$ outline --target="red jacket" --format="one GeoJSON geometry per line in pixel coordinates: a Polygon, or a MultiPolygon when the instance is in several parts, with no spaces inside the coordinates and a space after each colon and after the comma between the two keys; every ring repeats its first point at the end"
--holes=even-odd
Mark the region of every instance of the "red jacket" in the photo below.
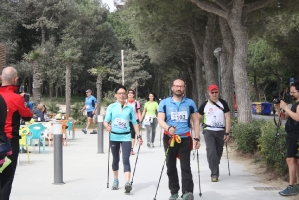
{"type": "Polygon", "coordinates": [[[25,102],[23,97],[20,95],[15,93],[15,92],[18,88],[17,86],[11,85],[9,86],[1,86],[0,89],[0,95],[4,100],[6,104],[7,109],[7,113],[0,113],[1,116],[7,115],[6,116],[4,131],[9,139],[15,139],[19,140],[19,136],[20,118],[21,117],[26,121],[30,121],[33,115],[28,107],[25,106],[25,102]]]}

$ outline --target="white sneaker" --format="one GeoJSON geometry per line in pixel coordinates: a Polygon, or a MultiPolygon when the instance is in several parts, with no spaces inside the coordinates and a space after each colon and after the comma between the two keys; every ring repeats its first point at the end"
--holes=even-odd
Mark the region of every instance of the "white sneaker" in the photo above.
{"type": "Polygon", "coordinates": [[[151,143],[151,148],[154,148],[154,143],[151,143]]]}

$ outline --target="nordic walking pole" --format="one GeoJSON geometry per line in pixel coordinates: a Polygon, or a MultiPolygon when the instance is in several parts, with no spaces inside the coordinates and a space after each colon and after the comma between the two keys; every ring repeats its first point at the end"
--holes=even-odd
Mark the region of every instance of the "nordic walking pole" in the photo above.
{"type": "Polygon", "coordinates": [[[200,191],[199,195],[201,198],[202,194],[201,190],[200,177],[200,173],[199,160],[198,149],[196,150],[197,152],[197,160],[198,170],[199,184],[199,193],[200,191]]]}
{"type": "Polygon", "coordinates": [[[135,165],[132,178],[131,185],[132,187],[134,175],[135,174],[136,166],[137,162],[140,149],[140,145],[139,145],[136,159],[135,164],[135,165]]]}
{"type": "MultiPolygon", "coordinates": [[[[193,147],[192,151],[193,155],[193,161],[195,158],[195,149],[193,147]]],[[[193,139],[192,127],[191,128],[191,135],[193,139]]]]}
{"type": "Polygon", "coordinates": [[[164,168],[167,156],[169,148],[170,145],[169,144],[165,154],[165,158],[161,172],[159,180],[156,191],[155,196],[153,200],[156,200],[156,198],[159,186],[162,175],[164,168]]]}
{"type": "Polygon", "coordinates": [[[229,161],[228,154],[227,141],[226,143],[226,147],[227,157],[228,165],[229,177],[230,175],[230,170],[229,161]]]}
{"type": "Polygon", "coordinates": [[[109,188],[109,166],[110,152],[110,132],[109,134],[109,143],[108,156],[108,169],[107,182],[107,188],[109,188]]]}

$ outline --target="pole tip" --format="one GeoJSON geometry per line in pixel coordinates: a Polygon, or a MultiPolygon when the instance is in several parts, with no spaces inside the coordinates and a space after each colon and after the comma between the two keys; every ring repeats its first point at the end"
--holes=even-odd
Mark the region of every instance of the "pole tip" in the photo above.
{"type": "Polygon", "coordinates": [[[202,195],[202,193],[199,193],[200,198],[202,195]]]}

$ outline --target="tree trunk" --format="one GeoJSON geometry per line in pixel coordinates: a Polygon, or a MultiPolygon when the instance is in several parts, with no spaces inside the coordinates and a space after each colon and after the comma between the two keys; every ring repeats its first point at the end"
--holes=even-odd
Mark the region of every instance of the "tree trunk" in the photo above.
{"type": "Polygon", "coordinates": [[[205,97],[206,92],[205,87],[205,81],[204,79],[202,65],[203,67],[203,50],[202,45],[198,39],[198,35],[193,27],[191,26],[191,32],[190,36],[192,40],[192,42],[194,46],[195,52],[195,75],[197,94],[197,102],[194,102],[198,105],[196,106],[200,106],[206,99],[206,95],[205,97]]]}
{"type": "Polygon", "coordinates": [[[41,32],[42,38],[41,45],[42,49],[45,42],[46,38],[45,40],[46,35],[45,37],[46,34],[44,26],[42,24],[41,28],[41,32]]]}
{"type": "Polygon", "coordinates": [[[185,59],[181,59],[184,64],[185,62],[185,65],[189,75],[191,84],[190,84],[188,88],[190,89],[191,99],[193,99],[195,103],[196,102],[198,101],[197,95],[196,84],[196,78],[195,73],[192,72],[191,66],[189,62],[184,60],[185,59]]]}
{"type": "Polygon", "coordinates": [[[32,83],[31,79],[32,81],[31,77],[29,78],[28,79],[29,84],[28,87],[28,92],[31,94],[33,94],[32,87],[32,83]]]}
{"type": "Polygon", "coordinates": [[[71,107],[70,109],[71,99],[71,64],[68,63],[66,66],[66,86],[65,90],[66,104],[66,115],[69,116],[70,116],[70,111],[71,107]]]}
{"type": "Polygon", "coordinates": [[[52,99],[53,97],[53,83],[49,83],[49,98],[52,99]]]}
{"type": "Polygon", "coordinates": [[[227,101],[229,107],[231,111],[230,113],[232,118],[233,117],[235,116],[234,107],[234,103],[233,72],[233,61],[234,41],[232,36],[228,25],[225,19],[219,17],[219,24],[223,40],[223,44],[222,48],[220,61],[221,63],[221,90],[222,98],[227,101]]]}
{"type": "Polygon", "coordinates": [[[238,122],[244,123],[252,121],[251,104],[249,92],[249,83],[247,75],[246,66],[247,62],[248,40],[248,31],[246,27],[242,23],[244,19],[243,12],[244,1],[234,1],[234,7],[229,14],[227,21],[230,27],[235,43],[234,55],[233,64],[233,72],[235,87],[237,104],[238,106],[238,122]]]}
{"type": "Polygon", "coordinates": [[[196,54],[195,69],[196,83],[197,95],[197,102],[194,103],[196,103],[198,107],[206,100],[205,93],[206,95],[206,91],[204,86],[205,81],[203,76],[203,72],[202,68],[203,64],[198,54],[196,54]]]}
{"type": "Polygon", "coordinates": [[[32,91],[33,95],[34,108],[33,109],[35,110],[37,106],[41,101],[41,91],[40,91],[42,83],[41,76],[41,75],[38,71],[38,62],[39,61],[35,60],[33,62],[33,87],[32,91]]]}
{"type": "Polygon", "coordinates": [[[217,67],[214,63],[214,41],[215,29],[216,15],[212,14],[213,13],[208,13],[208,21],[206,27],[205,33],[205,37],[203,47],[204,66],[205,68],[206,82],[207,86],[211,84],[217,84],[218,82],[218,78],[217,67]]]}
{"type": "Polygon", "coordinates": [[[96,84],[97,90],[97,113],[95,114],[100,115],[101,113],[100,114],[101,109],[101,102],[102,96],[101,98],[102,94],[102,84],[103,78],[102,80],[102,75],[98,75],[97,78],[96,84]]]}
{"type": "Polygon", "coordinates": [[[219,1],[215,1],[218,6],[212,6],[204,1],[196,0],[189,0],[196,4],[200,8],[208,12],[211,12],[220,16],[226,19],[231,31],[233,37],[235,42],[233,65],[233,73],[235,86],[236,96],[238,108],[238,122],[244,123],[252,121],[251,106],[249,91],[249,84],[247,75],[246,66],[248,46],[248,34],[247,29],[245,26],[246,14],[249,12],[260,9],[275,1],[274,0],[258,1],[251,3],[244,7],[245,1],[243,0],[236,0],[228,2],[219,1]],[[220,5],[221,9],[218,9],[220,5]]]}
{"type": "Polygon", "coordinates": [[[57,100],[58,98],[58,94],[59,90],[58,92],[59,87],[57,85],[55,88],[55,96],[57,100]]]}
{"type": "MultiPolygon", "coordinates": [[[[6,44],[2,43],[0,43],[0,73],[1,75],[3,70],[6,66],[6,44]]],[[[0,82],[1,84],[1,79],[0,82]]]]}

